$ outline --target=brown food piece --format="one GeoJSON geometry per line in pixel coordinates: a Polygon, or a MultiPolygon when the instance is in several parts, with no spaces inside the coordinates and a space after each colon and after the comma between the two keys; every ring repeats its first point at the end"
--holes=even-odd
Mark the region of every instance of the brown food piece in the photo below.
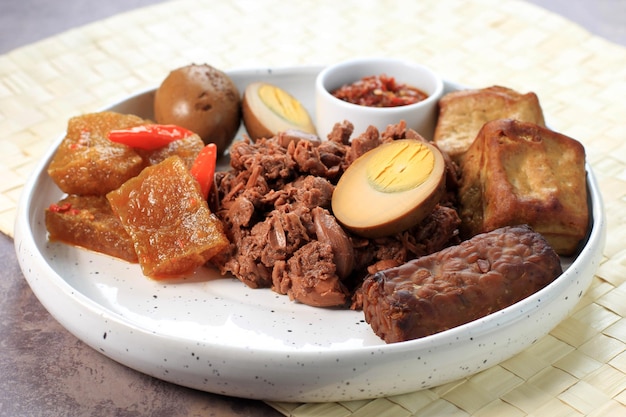
{"type": "Polygon", "coordinates": [[[347,289],[338,278],[336,268],[333,249],[329,243],[316,240],[314,240],[301,247],[286,261],[281,261],[278,268],[273,269],[274,280],[288,287],[287,293],[291,299],[316,307],[337,307],[345,305],[350,296],[347,289]],[[283,277],[276,278],[281,272],[283,277]]]}
{"type": "Polygon", "coordinates": [[[236,86],[227,74],[207,64],[192,64],[171,71],[156,91],[154,102],[154,110],[156,122],[163,124],[174,124],[188,129],[198,134],[206,144],[214,142],[217,146],[219,156],[226,150],[233,139],[240,125],[241,117],[241,103],[240,94],[236,86]]]}
{"type": "Polygon", "coordinates": [[[66,135],[59,146],[48,168],[48,173],[53,180],[61,190],[68,194],[85,195],[103,195],[117,188],[130,178],[138,174],[144,166],[143,158],[130,147],[112,142],[108,138],[108,131],[115,129],[122,129],[147,124],[145,120],[133,115],[124,115],[112,112],[99,112],[74,117],[69,120],[66,135]]]}
{"type": "Polygon", "coordinates": [[[314,224],[316,237],[318,241],[329,245],[333,254],[333,262],[335,266],[337,276],[341,279],[347,278],[352,272],[355,266],[355,259],[353,247],[350,239],[347,234],[334,217],[327,211],[318,206],[311,210],[312,219],[314,224]]]}
{"type": "MultiPolygon", "coordinates": [[[[335,307],[345,305],[350,295],[349,291],[342,281],[352,273],[354,266],[354,257],[352,244],[346,234],[329,212],[318,206],[311,209],[310,214],[315,230],[315,239],[308,237],[306,242],[301,242],[300,246],[291,251],[291,255],[273,265],[272,274],[272,286],[275,291],[282,294],[288,294],[291,299],[316,307],[335,307]]],[[[292,230],[286,230],[285,237],[292,234],[292,230]]]]}
{"type": "Polygon", "coordinates": [[[220,220],[212,214],[201,194],[198,183],[191,175],[180,157],[173,156],[158,164],[144,169],[140,175],[128,181],[118,189],[107,194],[113,210],[119,216],[124,227],[131,237],[144,275],[157,279],[172,278],[189,275],[211,258],[226,248],[229,243],[224,233],[220,220]]]}
{"type": "Polygon", "coordinates": [[[523,94],[502,86],[493,86],[485,88],[461,90],[448,93],[439,100],[439,115],[434,135],[434,142],[456,162],[459,163],[481,128],[486,122],[498,119],[507,118],[531,122],[545,127],[543,112],[536,94],[531,92],[523,94]]]}
{"type": "Polygon", "coordinates": [[[542,234],[559,255],[572,255],[586,234],[589,217],[587,194],[584,147],[578,141],[535,124],[506,119],[489,122],[485,125],[468,151],[461,166],[462,174],[459,196],[462,234],[467,237],[508,225],[528,224],[536,231],[542,234]]]}
{"type": "Polygon", "coordinates": [[[403,265],[376,273],[365,280],[362,292],[365,318],[376,334],[388,343],[400,342],[430,335],[464,324],[509,306],[529,296],[547,285],[562,273],[559,257],[540,234],[523,225],[498,229],[475,237],[459,244],[411,261],[403,265]]]}
{"type": "Polygon", "coordinates": [[[74,245],[136,263],[138,259],[131,239],[118,218],[113,212],[107,199],[103,196],[75,196],[71,195],[64,198],[57,203],[53,204],[45,210],[45,219],[50,241],[59,241],[67,244],[74,245]]]}

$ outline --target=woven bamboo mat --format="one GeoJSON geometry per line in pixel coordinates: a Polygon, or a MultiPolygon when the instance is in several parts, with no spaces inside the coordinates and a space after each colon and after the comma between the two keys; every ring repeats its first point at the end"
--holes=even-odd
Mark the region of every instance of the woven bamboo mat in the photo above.
{"type": "Polygon", "coordinates": [[[13,51],[0,58],[0,231],[11,236],[18,198],[25,181],[38,159],[63,131],[69,116],[96,110],[146,88],[157,86],[171,69],[193,62],[206,62],[224,70],[246,67],[276,67],[306,64],[323,64],[362,55],[383,55],[407,58],[428,64],[447,79],[478,87],[500,84],[523,91],[536,91],[552,127],[583,142],[604,196],[609,232],[603,261],[590,288],[572,315],[545,337],[524,352],[475,376],[421,392],[368,401],[316,404],[269,403],[285,415],[302,417],[323,416],[527,416],[611,416],[626,415],[626,212],[626,71],[626,49],[591,35],[570,22],[528,4],[512,0],[453,1],[425,0],[412,2],[309,0],[290,2],[274,0],[250,1],[179,0],[116,16],[13,51]]]}

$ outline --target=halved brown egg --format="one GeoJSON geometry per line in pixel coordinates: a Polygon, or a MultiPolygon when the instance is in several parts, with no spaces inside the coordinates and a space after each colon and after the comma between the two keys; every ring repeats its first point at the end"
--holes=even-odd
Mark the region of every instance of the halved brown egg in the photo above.
{"type": "Polygon", "coordinates": [[[253,141],[263,137],[270,138],[281,132],[294,129],[309,133],[316,134],[316,130],[306,109],[296,98],[284,90],[274,85],[263,82],[255,82],[248,85],[244,92],[242,104],[243,121],[249,136],[253,141]]]}
{"type": "Polygon", "coordinates": [[[339,180],[332,197],[332,209],[335,216],[342,225],[354,233],[369,238],[375,238],[395,234],[416,225],[429,215],[441,199],[445,191],[445,164],[443,156],[437,148],[429,143],[412,139],[403,139],[387,143],[369,151],[353,162],[339,180]]]}

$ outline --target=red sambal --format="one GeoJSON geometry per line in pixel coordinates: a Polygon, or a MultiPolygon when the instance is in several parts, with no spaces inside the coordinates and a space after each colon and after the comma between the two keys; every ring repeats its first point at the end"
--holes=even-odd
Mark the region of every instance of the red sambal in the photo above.
{"type": "Polygon", "coordinates": [[[416,103],[426,99],[429,95],[417,88],[409,85],[396,82],[394,77],[390,77],[385,74],[381,75],[367,76],[351,84],[345,85],[333,91],[331,94],[336,97],[347,102],[359,105],[374,107],[391,107],[402,106],[416,103]]]}

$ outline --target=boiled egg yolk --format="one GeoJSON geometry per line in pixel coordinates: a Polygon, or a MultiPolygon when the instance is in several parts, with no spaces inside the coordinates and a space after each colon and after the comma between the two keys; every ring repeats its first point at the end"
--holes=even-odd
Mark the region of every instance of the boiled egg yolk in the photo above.
{"type": "Polygon", "coordinates": [[[263,102],[273,113],[297,126],[308,126],[310,119],[308,114],[300,102],[288,93],[281,89],[269,84],[262,84],[258,90],[258,94],[263,102]]]}
{"type": "Polygon", "coordinates": [[[429,215],[439,202],[445,191],[445,163],[441,152],[432,144],[422,141],[410,139],[404,139],[387,143],[369,151],[353,162],[339,180],[332,197],[332,209],[335,216],[342,225],[356,234],[366,237],[373,238],[392,235],[416,225],[429,215]]]}
{"type": "Polygon", "coordinates": [[[284,90],[272,84],[261,82],[255,82],[248,85],[245,89],[242,104],[242,112],[244,124],[248,133],[252,140],[256,140],[262,137],[268,138],[287,130],[294,129],[308,133],[315,134],[316,130],[308,113],[302,104],[294,97],[284,90]]]}

